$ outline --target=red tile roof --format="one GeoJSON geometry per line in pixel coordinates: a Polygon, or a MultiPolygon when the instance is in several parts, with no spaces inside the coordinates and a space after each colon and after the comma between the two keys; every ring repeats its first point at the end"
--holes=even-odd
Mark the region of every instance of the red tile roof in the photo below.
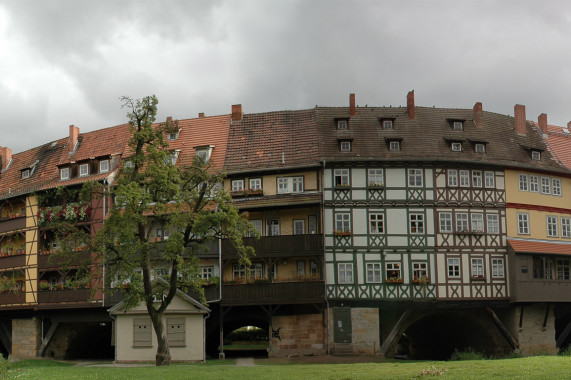
{"type": "Polygon", "coordinates": [[[518,240],[508,239],[508,243],[516,253],[529,253],[546,254],[567,255],[571,255],[571,243],[563,242],[548,242],[542,241],[522,240],[518,240]]]}
{"type": "Polygon", "coordinates": [[[548,148],[552,155],[558,159],[562,165],[571,170],[571,130],[565,127],[561,127],[550,125],[548,125],[547,134],[544,134],[544,138],[547,142],[548,148]]]}
{"type": "Polygon", "coordinates": [[[75,152],[70,155],[70,141],[68,140],[66,144],[65,150],[62,154],[59,164],[61,165],[73,162],[78,162],[92,158],[102,157],[111,155],[122,154],[128,141],[130,135],[128,123],[116,126],[85,133],[80,133],[78,139],[79,145],[75,152]]]}

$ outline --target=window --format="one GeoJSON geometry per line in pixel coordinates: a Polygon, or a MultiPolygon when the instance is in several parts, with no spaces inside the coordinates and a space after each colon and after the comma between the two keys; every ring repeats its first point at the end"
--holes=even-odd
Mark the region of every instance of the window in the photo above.
{"type": "Polygon", "coordinates": [[[522,191],[528,191],[528,184],[527,175],[523,174],[519,174],[518,176],[519,190],[522,191]]]}
{"type": "Polygon", "coordinates": [[[469,231],[468,226],[468,213],[456,213],[456,231],[459,232],[467,232],[469,231]]]}
{"type": "Polygon", "coordinates": [[[171,152],[167,152],[167,153],[164,160],[165,165],[174,165],[176,164],[179,153],[179,151],[169,151],[171,152]]]}
{"type": "Polygon", "coordinates": [[[318,264],[317,261],[313,260],[310,260],[310,275],[313,276],[318,276],[319,272],[318,264]]]}
{"type": "Polygon", "coordinates": [[[293,220],[293,231],[294,235],[300,235],[305,234],[305,221],[304,219],[301,219],[297,220],[293,220]]]}
{"type": "Polygon", "coordinates": [[[343,152],[347,152],[351,151],[351,142],[349,141],[341,141],[340,144],[340,151],[343,152]]]}
{"type": "Polygon", "coordinates": [[[26,170],[22,170],[21,174],[21,178],[24,179],[29,178],[30,176],[30,169],[24,169],[26,170]]]}
{"type": "Polygon", "coordinates": [[[562,195],[561,190],[561,180],[556,178],[552,178],[551,183],[552,181],[552,194],[557,196],[561,196],[562,195]]]}
{"type": "MultiPolygon", "coordinates": [[[[249,221],[253,226],[254,228],[258,233],[261,237],[263,234],[262,235],[263,227],[263,221],[260,219],[256,219],[258,220],[249,220],[249,221]]],[[[251,236],[255,236],[252,232],[251,236]]]]}
{"type": "Polygon", "coordinates": [[[530,175],[529,178],[529,191],[532,192],[539,192],[539,177],[537,176],[530,175]]]}
{"type": "Polygon", "coordinates": [[[557,237],[558,235],[558,218],[555,216],[548,216],[546,217],[547,225],[547,236],[552,237],[557,237]]]}
{"type": "Polygon", "coordinates": [[[541,177],[541,193],[547,195],[551,193],[550,178],[546,177],[541,177]]]}
{"type": "Polygon", "coordinates": [[[369,214],[369,233],[372,234],[380,234],[384,233],[384,215],[380,213],[373,213],[369,214]]]}
{"type": "Polygon", "coordinates": [[[244,180],[240,179],[241,180],[232,180],[232,190],[230,191],[243,191],[244,189],[244,180]]]}
{"type": "Polygon", "coordinates": [[[309,234],[316,234],[317,232],[317,217],[313,215],[309,215],[311,216],[308,216],[308,229],[309,234]]]}
{"type": "Polygon", "coordinates": [[[458,171],[455,169],[450,169],[447,171],[448,175],[448,186],[451,187],[457,187],[458,185],[458,171]]]}
{"type": "Polygon", "coordinates": [[[472,174],[472,186],[475,187],[482,187],[482,172],[480,171],[473,171],[472,174]]]}
{"type": "Polygon", "coordinates": [[[340,129],[346,129],[348,128],[348,124],[347,120],[338,120],[337,123],[337,128],[340,129]]]}
{"type": "Polygon", "coordinates": [[[127,168],[132,168],[134,167],[134,163],[130,160],[129,160],[125,162],[124,167],[127,168]]]}
{"type": "Polygon", "coordinates": [[[409,215],[409,219],[410,233],[413,234],[424,234],[424,214],[421,214],[413,213],[409,215]]]}
{"type": "Polygon", "coordinates": [[[349,284],[353,283],[353,264],[351,263],[339,263],[338,266],[338,283],[341,284],[349,284]]]}
{"type": "Polygon", "coordinates": [[[382,120],[382,125],[383,129],[393,129],[393,120],[382,120]]]}
{"type": "Polygon", "coordinates": [[[484,278],[484,263],[483,258],[472,258],[471,261],[471,276],[474,278],[484,278]]]}
{"type": "Polygon", "coordinates": [[[87,164],[81,164],[79,167],[79,177],[86,176],[89,174],[89,164],[85,163],[87,164]]]}
{"type": "Polygon", "coordinates": [[[541,152],[539,151],[533,150],[531,153],[532,160],[541,160],[541,152]]]}
{"type": "Polygon", "coordinates": [[[254,190],[261,190],[262,188],[261,182],[261,178],[252,178],[254,179],[249,179],[249,189],[254,190]]]}
{"type": "Polygon", "coordinates": [[[562,237],[571,238],[571,218],[567,217],[561,217],[561,235],[562,237]]]}
{"type": "Polygon", "coordinates": [[[214,275],[214,267],[212,266],[200,266],[199,271],[200,269],[200,271],[199,275],[201,279],[207,280],[213,277],[214,275]]]}
{"type": "MultiPolygon", "coordinates": [[[[254,263],[250,266],[249,273],[250,277],[256,279],[261,279],[263,276],[263,268],[262,263],[254,263]]],[[[246,268],[242,265],[237,264],[233,264],[232,268],[233,272],[233,280],[241,279],[246,277],[247,272],[246,268]]]]}
{"type": "Polygon", "coordinates": [[[366,264],[367,276],[367,282],[370,283],[380,283],[381,281],[381,264],[379,263],[368,263],[366,264]]]}
{"type": "Polygon", "coordinates": [[[428,279],[427,270],[427,263],[425,262],[414,262],[412,263],[413,275],[413,281],[417,281],[424,278],[428,279]]]}
{"type": "Polygon", "coordinates": [[[368,182],[369,186],[383,186],[384,184],[384,178],[383,169],[368,169],[368,182]]]}
{"type": "Polygon", "coordinates": [[[456,130],[461,130],[459,131],[463,130],[463,122],[461,121],[454,121],[453,124],[453,129],[456,130]]]}
{"type": "Polygon", "coordinates": [[[502,258],[492,258],[491,263],[492,261],[492,277],[495,278],[504,278],[505,274],[504,273],[504,259],[502,258]]]}
{"type": "Polygon", "coordinates": [[[389,146],[389,150],[392,151],[400,151],[400,141],[390,141],[389,146]]]}
{"type": "Polygon", "coordinates": [[[471,216],[472,228],[472,232],[483,233],[484,231],[484,225],[483,214],[481,213],[472,213],[471,216]]]}
{"type": "Polygon", "coordinates": [[[517,213],[518,225],[518,234],[528,234],[530,233],[529,228],[529,214],[527,213],[517,213]]]}
{"type": "Polygon", "coordinates": [[[401,275],[401,264],[399,263],[387,263],[385,264],[386,270],[386,280],[391,281],[400,281],[402,280],[401,275]]]}
{"type": "Polygon", "coordinates": [[[336,213],[335,216],[335,230],[339,232],[349,232],[350,230],[350,214],[348,213],[336,213]]]}
{"type": "Polygon", "coordinates": [[[60,179],[62,180],[69,179],[70,177],[70,173],[69,168],[64,168],[60,169],[60,179]]]}
{"type": "Polygon", "coordinates": [[[296,264],[297,266],[297,276],[300,277],[305,277],[305,261],[303,260],[298,260],[296,264]]]}
{"type": "Polygon", "coordinates": [[[495,176],[494,172],[488,171],[486,171],[485,174],[485,187],[488,188],[494,188],[495,186],[495,176]]]}
{"type": "Polygon", "coordinates": [[[186,346],[185,321],[185,317],[181,318],[167,318],[167,338],[169,346],[176,347],[182,347],[186,346]]]}
{"type": "Polygon", "coordinates": [[[272,220],[267,220],[267,228],[266,235],[269,236],[280,236],[280,220],[278,219],[270,219],[272,220]]]}
{"type": "Polygon", "coordinates": [[[462,150],[462,143],[458,142],[452,142],[451,145],[451,150],[455,152],[461,152],[462,150]]]}
{"type": "Polygon", "coordinates": [[[299,177],[277,177],[277,183],[278,187],[277,189],[278,194],[289,193],[294,193],[303,192],[303,176],[299,177]]]}
{"type": "Polygon", "coordinates": [[[487,219],[487,233],[490,234],[498,234],[499,232],[499,218],[498,214],[488,214],[486,215],[487,219]]]}
{"type": "Polygon", "coordinates": [[[469,187],[470,185],[470,174],[469,170],[460,170],[460,180],[459,182],[461,187],[469,187]]]}
{"type": "Polygon", "coordinates": [[[485,144],[480,143],[476,143],[474,146],[475,152],[478,153],[485,153],[485,144]]]}
{"type": "Polygon", "coordinates": [[[440,226],[440,232],[447,233],[448,233],[452,232],[452,214],[448,212],[442,212],[439,214],[440,226]]]}
{"type": "Polygon", "coordinates": [[[569,260],[567,259],[557,259],[556,263],[556,267],[557,279],[564,280],[569,280],[570,278],[570,269],[569,260]]]}
{"type": "Polygon", "coordinates": [[[195,147],[196,156],[198,159],[200,163],[204,163],[205,164],[209,162],[213,146],[207,146],[205,147],[195,147]]]}
{"type": "Polygon", "coordinates": [[[423,185],[423,170],[421,169],[408,169],[408,186],[411,187],[422,187],[423,185]]]}
{"type": "Polygon", "coordinates": [[[334,172],[334,185],[337,186],[349,186],[349,169],[335,169],[334,172]]]}
{"type": "Polygon", "coordinates": [[[133,347],[152,347],[152,331],[151,322],[150,318],[133,318],[133,347]]]}
{"type": "Polygon", "coordinates": [[[448,277],[451,278],[459,278],[460,276],[460,259],[458,258],[449,258],[447,259],[448,273],[448,277]]]}
{"type": "Polygon", "coordinates": [[[103,160],[99,162],[99,171],[100,173],[104,173],[109,171],[109,160],[103,160]]]}

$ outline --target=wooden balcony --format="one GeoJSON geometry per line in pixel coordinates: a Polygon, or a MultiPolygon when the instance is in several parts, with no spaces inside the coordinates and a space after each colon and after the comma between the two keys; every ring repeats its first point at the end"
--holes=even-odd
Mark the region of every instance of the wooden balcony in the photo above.
{"type": "Polygon", "coordinates": [[[24,215],[17,214],[12,217],[8,219],[6,219],[0,220],[0,233],[3,233],[11,231],[20,230],[24,229],[26,227],[25,222],[26,224],[26,219],[24,215]]]}
{"type": "MultiPolygon", "coordinates": [[[[250,238],[244,238],[244,245],[253,247],[257,258],[264,257],[278,257],[301,256],[323,256],[323,238],[321,234],[305,234],[303,235],[289,235],[262,237],[260,239],[250,238]]],[[[223,258],[230,259],[237,256],[236,251],[229,240],[222,240],[222,250],[223,258]]]]}
{"type": "Polygon", "coordinates": [[[65,266],[71,267],[84,265],[88,264],[91,258],[90,252],[82,251],[77,251],[73,257],[62,256],[54,254],[42,254],[38,256],[38,269],[59,268],[65,266]]]}
{"type": "Polygon", "coordinates": [[[571,280],[554,280],[532,279],[534,280],[522,281],[516,281],[515,291],[512,295],[512,302],[571,302],[571,280]]]}
{"type": "Polygon", "coordinates": [[[25,292],[12,293],[8,292],[9,293],[0,293],[0,305],[21,304],[26,302],[25,292]]]}
{"type": "Polygon", "coordinates": [[[25,266],[26,263],[25,258],[25,254],[17,254],[19,255],[1,256],[0,259],[0,268],[3,269],[8,268],[21,267],[25,266]]]}
{"type": "Polygon", "coordinates": [[[91,298],[91,289],[87,288],[88,289],[74,289],[52,290],[38,291],[38,304],[59,303],[87,303],[91,298]]]}
{"type": "Polygon", "coordinates": [[[324,280],[311,280],[309,281],[285,282],[264,282],[249,284],[224,284],[222,288],[222,300],[221,302],[223,306],[233,306],[279,304],[291,304],[320,303],[325,301],[324,294],[324,280]]]}

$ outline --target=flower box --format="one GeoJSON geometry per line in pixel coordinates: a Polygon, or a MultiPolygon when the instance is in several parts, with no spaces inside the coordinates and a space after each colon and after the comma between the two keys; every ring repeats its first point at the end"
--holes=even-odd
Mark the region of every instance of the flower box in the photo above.
{"type": "Polygon", "coordinates": [[[235,198],[236,197],[240,197],[245,196],[245,192],[244,190],[241,190],[237,191],[231,191],[230,193],[231,197],[235,198]]]}
{"type": "Polygon", "coordinates": [[[473,281],[485,281],[485,277],[483,276],[472,276],[471,279],[473,281]]]}
{"type": "Polygon", "coordinates": [[[403,280],[399,278],[397,279],[388,279],[384,282],[387,284],[399,284],[403,283],[403,280]]]}
{"type": "Polygon", "coordinates": [[[263,195],[263,189],[250,189],[246,191],[246,194],[249,196],[258,196],[263,195]]]}
{"type": "Polygon", "coordinates": [[[423,285],[430,284],[430,280],[429,278],[425,276],[426,277],[418,278],[415,277],[412,282],[414,283],[412,284],[416,284],[423,285]]]}
{"type": "Polygon", "coordinates": [[[349,236],[351,235],[351,231],[349,230],[345,231],[341,231],[335,230],[334,233],[335,236],[349,236]]]}
{"type": "Polygon", "coordinates": [[[383,188],[384,186],[384,184],[380,183],[382,184],[376,183],[370,182],[369,184],[368,182],[368,187],[373,188],[383,188]]]}

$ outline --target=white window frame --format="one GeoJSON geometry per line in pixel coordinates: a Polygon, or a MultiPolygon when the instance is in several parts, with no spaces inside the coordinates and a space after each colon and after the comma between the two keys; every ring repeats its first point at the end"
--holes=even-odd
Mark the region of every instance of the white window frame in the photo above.
{"type": "Polygon", "coordinates": [[[369,214],[369,233],[372,234],[383,234],[384,232],[384,214],[375,212],[369,214]]]}
{"type": "Polygon", "coordinates": [[[79,177],[84,177],[89,175],[89,163],[79,164],[79,177]]]}
{"type": "Polygon", "coordinates": [[[24,179],[26,179],[30,177],[30,171],[31,173],[30,169],[24,169],[26,170],[22,170],[21,174],[21,178],[24,179]]]}
{"type": "Polygon", "coordinates": [[[478,153],[486,153],[485,144],[480,143],[476,143],[474,147],[475,152],[478,153]]]}
{"type": "Polygon", "coordinates": [[[447,180],[449,188],[450,187],[457,187],[458,185],[458,170],[456,169],[448,169],[447,172],[448,176],[447,180]]]}
{"type": "Polygon", "coordinates": [[[485,187],[488,188],[495,188],[495,172],[491,171],[486,171],[484,177],[485,175],[485,187]]]}
{"type": "Polygon", "coordinates": [[[304,176],[297,176],[293,177],[277,177],[277,194],[294,193],[299,193],[303,192],[303,188],[304,176]]]}
{"type": "Polygon", "coordinates": [[[338,263],[337,266],[337,276],[338,284],[353,284],[354,280],[353,271],[353,263],[338,263]]]}
{"type": "Polygon", "coordinates": [[[340,151],[343,152],[350,152],[351,150],[351,141],[346,141],[340,141],[340,151]]]}
{"type": "Polygon", "coordinates": [[[305,223],[305,219],[294,219],[293,222],[293,234],[296,235],[301,235],[306,234],[305,223]]]}
{"type": "Polygon", "coordinates": [[[456,152],[462,152],[462,143],[458,142],[452,142],[451,145],[451,151],[456,152]]]}
{"type": "Polygon", "coordinates": [[[167,165],[176,165],[177,160],[179,155],[179,151],[177,150],[173,150],[175,151],[170,151],[166,153],[164,160],[164,163],[167,165]]]}
{"type": "Polygon", "coordinates": [[[350,212],[337,212],[339,213],[335,213],[335,231],[342,232],[350,232],[351,230],[351,216],[350,212]]]}
{"type": "Polygon", "coordinates": [[[68,167],[64,168],[61,168],[60,171],[60,178],[61,180],[65,180],[70,178],[70,168],[68,167]]]}
{"type": "Polygon", "coordinates": [[[249,181],[249,189],[254,190],[262,190],[262,182],[261,178],[250,178],[249,181]]]}
{"type": "Polygon", "coordinates": [[[547,215],[546,218],[546,226],[547,236],[550,237],[557,237],[559,236],[558,231],[558,218],[557,216],[547,215]]]}
{"type": "Polygon", "coordinates": [[[551,193],[551,179],[548,177],[541,177],[541,193],[546,195],[550,195],[551,193]]]}
{"type": "Polygon", "coordinates": [[[541,160],[541,152],[536,150],[532,150],[531,152],[531,156],[532,160],[541,160]]]}
{"type": "Polygon", "coordinates": [[[529,191],[538,193],[539,191],[539,177],[534,175],[529,175],[529,191]]]}
{"type": "Polygon", "coordinates": [[[552,195],[556,196],[560,196],[562,195],[561,180],[558,178],[553,178],[551,179],[552,189],[552,195]]]}
{"type": "Polygon", "coordinates": [[[417,235],[423,235],[425,232],[425,215],[422,213],[410,213],[409,216],[409,226],[410,234],[417,235]]]}
{"type": "Polygon", "coordinates": [[[462,131],[463,129],[463,122],[461,121],[453,121],[453,126],[452,124],[453,130],[462,131]]]}
{"type": "Polygon", "coordinates": [[[337,129],[348,129],[348,121],[344,119],[342,120],[338,120],[337,123],[337,129]]]}
{"type": "Polygon", "coordinates": [[[390,141],[389,144],[389,150],[392,151],[400,151],[400,141],[390,141]]]}
{"type": "Polygon", "coordinates": [[[523,235],[528,235],[530,234],[529,215],[528,213],[517,213],[518,230],[518,234],[523,235]]]}
{"type": "Polygon", "coordinates": [[[460,170],[459,173],[459,186],[462,187],[470,187],[470,171],[468,170],[460,170]]]}
{"type": "Polygon", "coordinates": [[[366,282],[369,283],[381,283],[382,281],[381,268],[381,263],[366,263],[366,282]]]}
{"type": "Polygon", "coordinates": [[[525,174],[519,174],[518,177],[518,185],[519,191],[528,191],[528,176],[525,174]]]}
{"type": "Polygon", "coordinates": [[[469,214],[466,212],[457,212],[456,214],[455,212],[456,226],[456,232],[462,233],[467,232],[469,232],[469,214]]]}
{"type": "Polygon", "coordinates": [[[483,213],[471,213],[471,224],[472,232],[483,233],[484,233],[484,217],[483,213]]]}
{"type": "MultiPolygon", "coordinates": [[[[261,219],[252,219],[248,221],[253,225],[253,226],[255,230],[259,233],[259,236],[263,236],[263,220],[261,219]]],[[[251,236],[255,236],[256,235],[252,233],[251,236]]]]}
{"type": "Polygon", "coordinates": [[[109,172],[109,165],[110,163],[108,159],[106,160],[101,160],[99,163],[99,173],[104,173],[109,172]]]}
{"type": "Polygon", "coordinates": [[[471,258],[471,274],[472,278],[484,278],[485,273],[484,270],[484,260],[481,256],[476,258],[471,258]]]}
{"type": "Polygon", "coordinates": [[[504,259],[502,258],[492,258],[491,260],[492,272],[492,278],[504,278],[505,276],[505,268],[504,259]]]}
{"type": "Polygon", "coordinates": [[[383,120],[383,129],[394,129],[393,122],[393,120],[383,120]]]}
{"type": "Polygon", "coordinates": [[[490,234],[498,234],[499,232],[499,215],[497,214],[488,214],[486,215],[487,223],[487,233],[490,234]]]}
{"type": "Polygon", "coordinates": [[[168,141],[172,141],[177,140],[180,132],[180,130],[175,131],[177,132],[169,132],[167,135],[167,139],[168,141]]]}
{"type": "Polygon", "coordinates": [[[482,181],[482,171],[477,170],[473,170],[475,171],[472,171],[472,186],[481,188],[483,186],[482,181]]]}
{"type": "Polygon", "coordinates": [[[236,180],[232,180],[231,183],[231,191],[243,191],[244,189],[244,181],[243,179],[240,179],[236,180]]]}
{"type": "Polygon", "coordinates": [[[423,169],[407,169],[407,179],[408,187],[414,187],[418,188],[423,187],[423,169]]]}
{"type": "Polygon", "coordinates": [[[334,169],[334,186],[349,186],[350,184],[350,170],[347,168],[342,168],[340,169],[334,169]]]}
{"type": "Polygon", "coordinates": [[[424,278],[428,279],[427,262],[413,262],[412,265],[413,275],[412,280],[413,278],[413,282],[416,281],[420,280],[424,278]]]}
{"type": "Polygon", "coordinates": [[[379,168],[369,168],[368,171],[368,182],[369,186],[384,186],[384,170],[379,168]]]}
{"type": "Polygon", "coordinates": [[[402,280],[401,262],[388,262],[386,263],[385,264],[385,270],[386,280],[395,280],[399,279],[402,280]]]}
{"type": "Polygon", "coordinates": [[[452,223],[452,213],[450,212],[440,212],[439,217],[439,231],[442,233],[449,233],[453,232],[452,223]]]}
{"type": "Polygon", "coordinates": [[[201,265],[199,268],[200,274],[199,272],[199,276],[201,279],[208,280],[213,277],[214,277],[214,266],[201,265]]]}
{"type": "Polygon", "coordinates": [[[447,259],[447,277],[450,278],[460,278],[460,258],[458,257],[450,257],[448,258],[447,259]]]}
{"type": "Polygon", "coordinates": [[[561,237],[566,238],[571,238],[571,217],[561,217],[561,237]]]}

